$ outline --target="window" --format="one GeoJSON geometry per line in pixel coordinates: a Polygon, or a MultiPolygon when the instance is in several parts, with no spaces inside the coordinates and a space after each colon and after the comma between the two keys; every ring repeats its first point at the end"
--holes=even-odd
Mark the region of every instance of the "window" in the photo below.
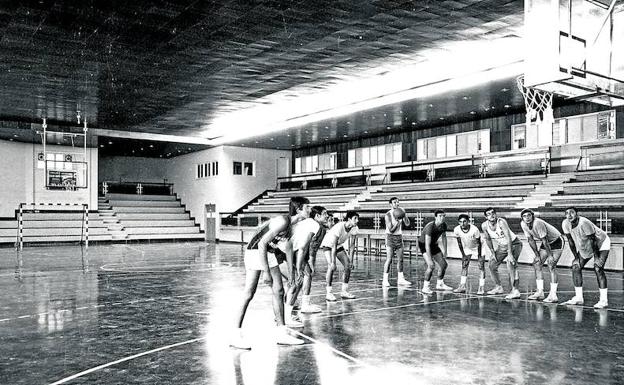
{"type": "Polygon", "coordinates": [[[253,163],[249,162],[245,162],[244,165],[245,175],[252,176],[254,175],[254,170],[253,163]]]}
{"type": "Polygon", "coordinates": [[[218,176],[218,162],[213,162],[212,165],[213,170],[212,174],[216,176],[217,174],[218,176]]]}
{"type": "Polygon", "coordinates": [[[512,127],[512,150],[525,148],[526,146],[526,129],[525,125],[521,125],[517,126],[512,127]]]}
{"type": "Polygon", "coordinates": [[[197,179],[201,179],[213,176],[216,176],[218,173],[218,162],[206,162],[208,163],[198,164],[196,166],[196,177],[197,179]]]}
{"type": "Polygon", "coordinates": [[[483,130],[473,131],[465,133],[447,135],[435,137],[419,139],[416,144],[417,156],[417,160],[422,160],[449,157],[459,155],[468,155],[480,153],[485,153],[489,152],[490,145],[489,136],[489,130],[485,129],[483,130]]]}
{"type": "Polygon", "coordinates": [[[233,164],[233,175],[242,175],[242,163],[240,162],[234,161],[233,164]]]}
{"type": "Polygon", "coordinates": [[[397,163],[402,161],[402,147],[401,143],[393,143],[395,144],[390,144],[353,149],[348,151],[348,168],[357,167],[362,167],[390,163],[397,163]]]}

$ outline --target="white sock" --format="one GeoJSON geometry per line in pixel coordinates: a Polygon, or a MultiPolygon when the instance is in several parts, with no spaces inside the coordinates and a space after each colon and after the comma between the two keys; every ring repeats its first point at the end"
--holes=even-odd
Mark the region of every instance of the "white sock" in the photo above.
{"type": "Polygon", "coordinates": [[[480,287],[484,287],[485,285],[485,280],[484,278],[480,278],[479,281],[479,285],[480,287]]]}
{"type": "Polygon", "coordinates": [[[543,292],[544,288],[544,282],[543,278],[542,280],[537,279],[539,280],[536,280],[537,288],[538,291],[543,292]]]}
{"type": "MultiPolygon", "coordinates": [[[[389,277],[389,273],[383,273],[383,281],[388,281],[389,277]]],[[[400,272],[399,274],[401,274],[400,272]]]]}
{"type": "Polygon", "coordinates": [[[342,283],[342,292],[348,292],[348,283],[342,283]]]}
{"type": "Polygon", "coordinates": [[[310,306],[311,302],[311,300],[310,295],[302,295],[302,307],[310,306]]]}
{"type": "Polygon", "coordinates": [[[583,288],[581,287],[575,287],[575,297],[583,299],[583,288]]]}
{"type": "Polygon", "coordinates": [[[552,283],[551,281],[550,288],[550,295],[555,296],[556,296],[557,291],[558,283],[552,283]]]}
{"type": "Polygon", "coordinates": [[[605,289],[600,288],[599,290],[600,294],[600,301],[608,302],[608,298],[607,294],[608,292],[608,288],[603,288],[605,289]]]}
{"type": "Polygon", "coordinates": [[[292,316],[293,306],[286,304],[284,306],[284,315],[286,319],[291,319],[292,316]]]}
{"type": "Polygon", "coordinates": [[[437,285],[443,285],[444,283],[443,279],[438,279],[437,281],[437,285]]]}
{"type": "Polygon", "coordinates": [[[398,279],[401,280],[405,280],[404,275],[404,273],[402,272],[398,272],[398,279]]]}
{"type": "Polygon", "coordinates": [[[326,293],[328,294],[332,293],[332,286],[326,286],[326,293]]]}
{"type": "Polygon", "coordinates": [[[430,282],[428,281],[423,281],[423,288],[428,287],[430,286],[430,282]]]}
{"type": "Polygon", "coordinates": [[[467,281],[467,276],[462,276],[464,275],[460,276],[460,283],[461,285],[465,285],[467,281]]]}

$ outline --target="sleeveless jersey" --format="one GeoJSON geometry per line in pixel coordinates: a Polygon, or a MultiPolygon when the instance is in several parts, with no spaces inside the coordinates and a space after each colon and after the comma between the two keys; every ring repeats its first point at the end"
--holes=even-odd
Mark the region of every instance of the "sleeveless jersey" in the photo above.
{"type": "MultiPolygon", "coordinates": [[[[278,244],[289,239],[291,235],[291,217],[287,215],[281,216],[286,219],[287,223],[287,228],[279,233],[268,243],[267,247],[267,251],[272,252],[276,250],[278,244]]],[[[258,245],[263,236],[269,231],[269,226],[270,220],[258,226],[255,234],[249,242],[247,246],[248,250],[258,249],[258,245]]]]}
{"type": "MultiPolygon", "coordinates": [[[[496,222],[495,228],[493,230],[491,227],[489,221],[485,221],[485,227],[488,234],[493,242],[495,246],[501,246],[506,247],[508,246],[507,239],[504,232],[500,226],[500,217],[496,222]]],[[[510,229],[509,231],[512,242],[516,240],[517,236],[510,229]]]]}

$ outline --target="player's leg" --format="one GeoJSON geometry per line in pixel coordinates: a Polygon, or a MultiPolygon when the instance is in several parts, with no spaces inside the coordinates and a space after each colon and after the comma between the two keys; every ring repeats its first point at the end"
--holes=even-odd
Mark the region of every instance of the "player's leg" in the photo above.
{"type": "Polygon", "coordinates": [[[386,234],[386,240],[385,244],[386,250],[386,259],[384,263],[383,273],[382,286],[390,286],[389,279],[389,274],[392,262],[394,252],[392,240],[392,234],[386,234]]]}
{"type": "Polygon", "coordinates": [[[455,293],[465,293],[466,291],[467,280],[469,264],[472,256],[472,253],[468,252],[470,253],[464,253],[462,256],[462,269],[460,277],[460,283],[459,287],[454,290],[455,293]]]}
{"type": "Polygon", "coordinates": [[[512,252],[510,257],[507,258],[507,266],[509,277],[510,283],[512,287],[511,292],[504,298],[509,299],[516,299],[521,297],[519,289],[519,281],[518,264],[518,260],[522,250],[522,245],[521,240],[517,239],[512,243],[511,248],[512,252]]]}
{"type": "Polygon", "coordinates": [[[412,284],[411,282],[405,279],[403,268],[403,258],[404,254],[403,241],[402,236],[397,236],[396,242],[398,243],[396,251],[397,261],[397,270],[398,272],[397,285],[402,286],[411,286],[412,284]]]}
{"type": "Polygon", "coordinates": [[[276,343],[282,345],[298,345],[303,344],[303,340],[290,336],[285,324],[284,313],[284,303],[283,299],[284,295],[284,291],[281,272],[278,265],[276,266],[270,267],[272,282],[271,286],[273,295],[273,310],[277,325],[276,339],[276,343]]]}
{"type": "Polygon", "coordinates": [[[498,269],[500,265],[503,261],[507,254],[506,249],[500,247],[495,252],[490,258],[489,262],[489,266],[490,274],[494,282],[495,286],[494,288],[486,293],[490,295],[497,294],[503,294],[504,290],[502,286],[500,277],[498,269]]]}
{"type": "Polygon", "coordinates": [[[543,300],[545,296],[544,291],[543,266],[549,256],[544,248],[540,247],[538,251],[538,256],[534,256],[533,265],[534,270],[535,274],[536,284],[536,291],[532,294],[527,297],[528,300],[543,300]]]}
{"type": "Polygon", "coordinates": [[[557,265],[560,258],[562,254],[563,248],[563,241],[560,237],[557,241],[551,243],[550,245],[552,256],[547,259],[546,263],[549,269],[550,276],[551,278],[549,295],[544,300],[544,302],[549,303],[553,303],[558,302],[557,290],[558,286],[558,282],[557,265]]]}
{"type": "Polygon", "coordinates": [[[424,279],[422,290],[422,294],[429,294],[433,293],[430,287],[430,282],[434,269],[434,264],[433,260],[426,251],[423,243],[419,243],[419,247],[427,266],[424,279]]]}
{"type": "Polygon", "coordinates": [[[323,253],[325,256],[328,265],[326,275],[326,301],[336,301],[336,298],[332,292],[333,275],[336,270],[335,264],[332,265],[331,260],[331,249],[327,248],[323,248],[323,253]]]}
{"type": "Polygon", "coordinates": [[[454,289],[444,283],[444,278],[445,272],[448,266],[446,259],[441,251],[439,251],[433,255],[432,259],[437,263],[439,268],[437,278],[436,290],[440,290],[449,291],[454,289]]]}
{"type": "Polygon", "coordinates": [[[573,282],[575,287],[575,294],[573,298],[563,303],[563,304],[568,305],[584,305],[583,288],[583,283],[582,270],[585,265],[589,260],[579,257],[579,258],[575,258],[571,266],[573,278],[573,282]]]}
{"type": "Polygon", "coordinates": [[[485,293],[485,279],[486,275],[485,270],[485,256],[482,252],[481,254],[478,258],[479,272],[479,287],[477,293],[481,295],[485,293]]]}
{"type": "Polygon", "coordinates": [[[608,295],[607,280],[606,275],[604,271],[605,264],[607,260],[610,249],[610,241],[609,246],[605,248],[604,243],[608,243],[605,241],[600,249],[598,256],[594,258],[594,269],[598,283],[599,288],[600,296],[599,302],[594,305],[594,308],[600,309],[608,306],[608,295]]]}
{"type": "Polygon", "coordinates": [[[340,296],[345,299],[352,299],[356,296],[352,294],[348,291],[349,286],[349,282],[351,271],[351,267],[352,263],[346,251],[343,249],[337,252],[337,258],[342,264],[344,269],[342,286],[340,296]]]}
{"type": "Polygon", "coordinates": [[[306,264],[304,270],[304,277],[302,291],[302,297],[301,310],[299,310],[303,313],[317,313],[322,311],[321,307],[317,305],[312,304],[310,295],[312,280],[312,270],[308,264],[306,264]]]}

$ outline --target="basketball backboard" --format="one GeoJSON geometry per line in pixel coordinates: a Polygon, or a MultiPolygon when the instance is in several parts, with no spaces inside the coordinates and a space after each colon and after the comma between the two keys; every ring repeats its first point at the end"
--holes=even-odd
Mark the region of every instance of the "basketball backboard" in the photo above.
{"type": "Polygon", "coordinates": [[[525,85],[566,97],[598,103],[613,107],[624,105],[624,2],[616,0],[525,0],[525,85]]]}

